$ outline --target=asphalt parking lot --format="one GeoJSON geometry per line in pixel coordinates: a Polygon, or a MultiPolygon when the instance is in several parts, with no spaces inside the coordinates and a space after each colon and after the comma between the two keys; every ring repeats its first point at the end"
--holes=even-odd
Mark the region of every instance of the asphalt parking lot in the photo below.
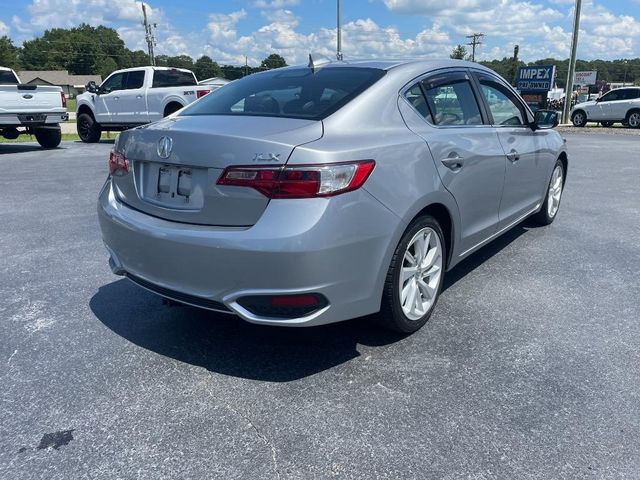
{"type": "Polygon", "coordinates": [[[639,478],[640,462],[640,136],[567,135],[571,157],[567,186],[558,220],[548,228],[520,226],[474,255],[448,274],[446,288],[430,322],[414,336],[402,337],[377,329],[368,318],[331,326],[296,330],[253,326],[233,317],[182,307],[164,307],[156,296],[110,273],[95,214],[96,195],[106,176],[109,143],[93,145],[65,142],[60,149],[44,152],[32,144],[0,144],[0,450],[0,479],[50,479],[359,478],[510,479],[639,478]]]}

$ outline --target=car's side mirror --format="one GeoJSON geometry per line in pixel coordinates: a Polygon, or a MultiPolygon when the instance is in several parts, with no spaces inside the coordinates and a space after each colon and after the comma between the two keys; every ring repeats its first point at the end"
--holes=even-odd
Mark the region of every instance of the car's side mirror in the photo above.
{"type": "Polygon", "coordinates": [[[85,87],[87,92],[94,93],[98,93],[98,88],[95,82],[96,81],[89,81],[91,82],[87,83],[85,87]]]}
{"type": "Polygon", "coordinates": [[[542,109],[542,110],[536,110],[534,119],[533,126],[535,130],[542,129],[553,129],[559,125],[559,118],[558,113],[554,110],[542,109]]]}

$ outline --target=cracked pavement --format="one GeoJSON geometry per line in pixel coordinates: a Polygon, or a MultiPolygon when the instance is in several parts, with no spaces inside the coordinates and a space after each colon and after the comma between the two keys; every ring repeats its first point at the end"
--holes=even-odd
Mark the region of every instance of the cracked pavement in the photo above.
{"type": "Polygon", "coordinates": [[[235,318],[186,307],[164,307],[158,297],[110,273],[95,216],[96,197],[106,175],[109,142],[93,145],[65,142],[60,149],[44,152],[32,144],[0,144],[0,345],[0,479],[237,479],[357,478],[510,479],[637,478],[640,465],[640,152],[636,136],[566,134],[571,155],[568,182],[558,219],[549,229],[519,226],[448,273],[445,290],[430,322],[414,336],[402,337],[379,330],[369,318],[313,329],[285,329],[254,326],[235,318]]]}

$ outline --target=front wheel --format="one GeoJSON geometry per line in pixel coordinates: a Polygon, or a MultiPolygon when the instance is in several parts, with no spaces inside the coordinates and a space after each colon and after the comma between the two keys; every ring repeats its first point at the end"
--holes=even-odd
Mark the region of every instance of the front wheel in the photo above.
{"type": "Polygon", "coordinates": [[[571,119],[574,126],[577,127],[582,127],[586,126],[587,122],[587,116],[583,111],[579,110],[579,111],[574,112],[571,119]]]}
{"type": "Polygon", "coordinates": [[[77,118],[77,131],[80,138],[82,142],[87,143],[95,143],[99,141],[101,136],[101,130],[99,125],[92,116],[86,113],[80,113],[77,118]]]}
{"type": "Polygon", "coordinates": [[[383,295],[381,311],[377,318],[379,323],[386,328],[403,333],[412,333],[420,329],[429,319],[434,309],[442,287],[446,254],[443,232],[439,224],[433,217],[426,215],[414,220],[404,234],[395,252],[388,272],[383,295]]]}
{"type": "Polygon", "coordinates": [[[535,224],[543,226],[550,225],[555,219],[559,209],[564,186],[564,168],[562,163],[559,159],[554,168],[548,188],[545,200],[541,208],[540,212],[531,217],[535,224]]]}
{"type": "Polygon", "coordinates": [[[50,149],[58,147],[61,142],[62,138],[61,129],[59,125],[54,127],[48,127],[38,128],[34,130],[34,133],[37,141],[42,147],[46,149],[50,149]]]}

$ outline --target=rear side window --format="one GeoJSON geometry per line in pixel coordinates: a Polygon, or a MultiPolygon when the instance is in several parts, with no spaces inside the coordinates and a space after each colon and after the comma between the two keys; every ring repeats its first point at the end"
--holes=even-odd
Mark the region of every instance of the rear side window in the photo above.
{"type": "Polygon", "coordinates": [[[155,70],[153,78],[152,88],[156,88],[180,86],[194,86],[198,84],[193,73],[177,70],[155,70]]]}
{"type": "Polygon", "coordinates": [[[419,84],[416,84],[405,92],[405,97],[414,108],[428,121],[433,124],[434,122],[432,118],[423,93],[421,88],[419,84]]]}
{"type": "Polygon", "coordinates": [[[434,124],[440,126],[482,125],[483,121],[477,101],[474,94],[470,81],[467,79],[451,79],[451,81],[435,82],[427,80],[423,81],[426,99],[434,124]]]}
{"type": "Polygon", "coordinates": [[[280,69],[245,77],[209,94],[183,111],[181,116],[200,115],[236,115],[281,117],[320,120],[336,111],[372,85],[385,75],[385,70],[370,68],[344,67],[326,67],[314,72],[308,68],[280,69]]]}
{"type": "Polygon", "coordinates": [[[144,83],[144,79],[145,73],[144,71],[132,71],[128,73],[126,84],[126,89],[137,89],[142,87],[144,83]]]}
{"type": "Polygon", "coordinates": [[[0,70],[0,85],[14,85],[18,84],[18,80],[14,74],[10,71],[0,70]]]}
{"type": "Polygon", "coordinates": [[[623,100],[632,100],[640,98],[640,89],[629,89],[624,92],[623,100]]]}

